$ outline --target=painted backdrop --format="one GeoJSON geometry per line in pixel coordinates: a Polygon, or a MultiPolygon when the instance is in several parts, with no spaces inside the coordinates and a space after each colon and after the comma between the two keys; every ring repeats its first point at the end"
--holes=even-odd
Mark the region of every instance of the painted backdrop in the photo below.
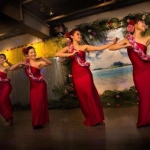
{"type": "MultiPolygon", "coordinates": [[[[126,88],[129,88],[134,85],[132,75],[132,66],[127,54],[127,50],[126,49],[122,49],[114,51],[111,51],[107,49],[102,51],[91,52],[88,54],[87,55],[87,61],[91,63],[91,70],[93,74],[95,84],[97,88],[99,93],[101,93],[106,90],[122,90],[126,88]]],[[[113,30],[109,30],[107,33],[107,39],[102,42],[104,43],[111,42],[114,37],[119,37],[121,41],[124,37],[122,28],[118,28],[120,29],[113,30]]],[[[90,41],[90,44],[95,45],[99,45],[103,44],[97,41],[93,41],[92,44],[90,41]]]]}

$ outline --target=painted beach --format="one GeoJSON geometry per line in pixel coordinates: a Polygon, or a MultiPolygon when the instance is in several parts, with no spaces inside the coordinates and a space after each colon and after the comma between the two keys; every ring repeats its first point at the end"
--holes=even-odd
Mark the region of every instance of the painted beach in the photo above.
{"type": "Polygon", "coordinates": [[[107,69],[97,70],[92,71],[93,76],[95,85],[99,93],[100,94],[104,92],[106,90],[123,90],[127,88],[127,89],[134,85],[133,81],[132,72],[132,65],[130,65],[128,66],[120,67],[111,69],[107,69]]]}

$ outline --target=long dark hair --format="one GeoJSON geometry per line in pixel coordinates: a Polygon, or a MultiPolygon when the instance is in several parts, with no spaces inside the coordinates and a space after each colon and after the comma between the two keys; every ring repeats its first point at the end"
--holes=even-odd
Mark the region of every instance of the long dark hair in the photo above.
{"type": "Polygon", "coordinates": [[[136,18],[135,20],[134,18],[134,23],[136,24],[140,21],[146,22],[143,20],[145,19],[140,18],[136,18]]]}
{"type": "Polygon", "coordinates": [[[0,56],[3,56],[6,61],[6,55],[2,53],[1,55],[0,53],[0,56]]]}
{"type": "Polygon", "coordinates": [[[22,50],[24,55],[27,55],[28,54],[30,49],[36,49],[32,46],[28,46],[27,48],[23,48],[23,50],[22,50]]]}
{"type": "Polygon", "coordinates": [[[69,32],[70,36],[69,39],[70,37],[71,42],[73,42],[73,38],[72,40],[71,35],[75,35],[73,34],[77,31],[82,32],[77,28],[74,29],[69,32]]]}

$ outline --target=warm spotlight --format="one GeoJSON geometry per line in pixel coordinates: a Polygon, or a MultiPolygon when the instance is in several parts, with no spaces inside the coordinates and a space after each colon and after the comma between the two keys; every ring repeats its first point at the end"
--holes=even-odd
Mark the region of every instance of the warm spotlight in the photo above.
{"type": "Polygon", "coordinates": [[[54,13],[55,12],[51,11],[50,10],[49,15],[53,15],[54,13]]]}

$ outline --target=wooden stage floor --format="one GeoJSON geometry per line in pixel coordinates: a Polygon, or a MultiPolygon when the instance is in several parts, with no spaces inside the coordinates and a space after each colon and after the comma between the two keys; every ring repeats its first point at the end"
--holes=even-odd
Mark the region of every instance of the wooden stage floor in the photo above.
{"type": "Polygon", "coordinates": [[[137,107],[128,107],[124,108],[104,108],[105,118],[105,124],[93,127],[87,127],[82,125],[83,118],[80,109],[63,110],[49,110],[50,118],[50,123],[43,128],[38,130],[32,129],[31,124],[31,120],[30,111],[14,111],[14,125],[10,127],[5,127],[2,125],[4,120],[0,116],[0,150],[150,150],[150,127],[136,128],[137,112],[137,107]]]}

